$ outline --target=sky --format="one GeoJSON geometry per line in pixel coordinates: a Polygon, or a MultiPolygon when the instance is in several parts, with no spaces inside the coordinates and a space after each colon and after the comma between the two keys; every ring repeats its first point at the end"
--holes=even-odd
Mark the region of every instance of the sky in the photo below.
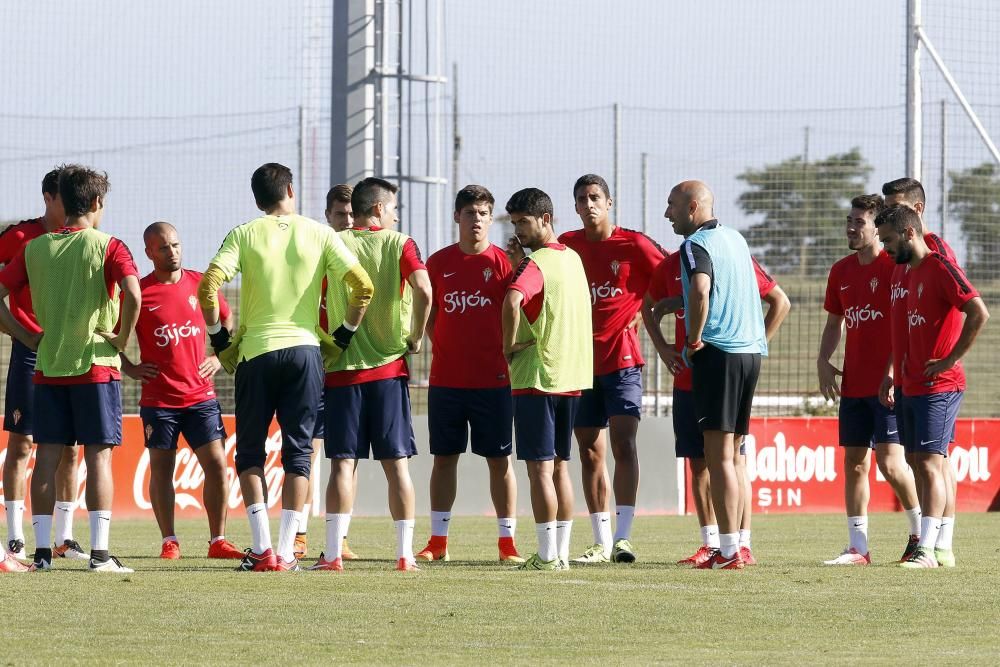
{"type": "MultiPolygon", "coordinates": [[[[874,168],[869,191],[904,171],[905,0],[850,0],[834,3],[770,0],[682,2],[648,0],[629,3],[592,0],[508,1],[444,0],[444,69],[458,68],[459,181],[482,183],[494,191],[500,206],[514,190],[531,185],[551,192],[559,225],[576,226],[570,188],[577,175],[593,171],[612,179],[614,160],[614,103],[622,108],[616,205],[620,225],[642,228],[671,248],[677,241],[662,222],[663,201],[671,184],[686,178],[703,178],[715,191],[719,218],[738,227],[753,224],[734,205],[741,188],[736,173],[806,152],[814,159],[860,146],[874,168]],[[647,167],[645,208],[641,167],[644,153],[647,167]]],[[[141,230],[154,220],[170,220],[180,228],[188,265],[203,269],[228,229],[256,215],[247,181],[254,167],[265,161],[282,161],[296,169],[304,213],[319,217],[328,180],[330,3],[318,0],[139,3],[122,0],[34,1],[7,2],[0,32],[6,51],[0,70],[6,88],[0,102],[0,221],[32,217],[41,213],[40,178],[55,163],[74,159],[108,170],[112,184],[104,228],[124,239],[141,258],[141,230]]],[[[924,1],[925,27],[994,136],[1000,136],[999,50],[992,43],[1000,27],[1000,3],[924,1]]],[[[934,210],[940,176],[938,100],[950,96],[926,56],[925,180],[934,210]]],[[[958,107],[949,101],[949,169],[969,166],[989,159],[958,107]]],[[[430,253],[448,234],[447,206],[428,215],[413,192],[402,223],[430,253]]],[[[423,2],[414,2],[413,72],[427,71],[423,53],[423,2]]],[[[443,121],[441,175],[450,176],[451,117],[443,121]]],[[[428,141],[418,112],[412,145],[419,155],[428,141]]],[[[447,109],[456,91],[452,81],[444,92],[447,109]]]]}

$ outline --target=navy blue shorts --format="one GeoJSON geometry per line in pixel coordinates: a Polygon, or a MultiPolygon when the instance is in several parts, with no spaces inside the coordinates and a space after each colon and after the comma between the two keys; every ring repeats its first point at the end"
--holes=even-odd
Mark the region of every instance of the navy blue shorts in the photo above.
{"type": "Polygon", "coordinates": [[[32,435],[33,417],[34,386],[33,378],[35,370],[36,353],[15,339],[13,339],[6,382],[6,401],[3,427],[5,431],[27,435],[32,435]]]}
{"type": "Polygon", "coordinates": [[[606,374],[594,376],[593,388],[584,390],[581,395],[574,425],[579,428],[603,428],[608,426],[610,416],[631,416],[640,419],[643,393],[641,367],[631,367],[606,374]]]}
{"type": "Polygon", "coordinates": [[[140,407],[140,416],[143,422],[145,447],[153,449],[175,450],[178,446],[179,438],[182,434],[190,447],[195,449],[217,440],[223,440],[227,437],[223,423],[220,406],[217,400],[211,399],[185,408],[140,407]]]}
{"type": "Polygon", "coordinates": [[[672,416],[675,439],[675,453],[678,458],[685,458],[704,459],[704,441],[702,433],[698,426],[695,410],[693,391],[673,388],[672,416]]]}
{"type": "Polygon", "coordinates": [[[894,400],[894,407],[893,411],[897,418],[897,427],[900,443],[903,444],[905,449],[906,438],[904,421],[902,417],[905,398],[902,393],[901,387],[897,385],[893,388],[894,400]]]}
{"type": "Polygon", "coordinates": [[[34,429],[34,442],[44,444],[120,445],[122,441],[122,409],[120,381],[114,380],[106,383],[63,385],[39,384],[35,386],[34,401],[35,422],[34,429]]]}
{"type": "Polygon", "coordinates": [[[517,460],[542,461],[552,460],[557,456],[561,459],[569,461],[571,457],[574,424],[580,400],[579,396],[522,394],[513,396],[514,424],[517,460]]]}
{"type": "Polygon", "coordinates": [[[413,457],[417,452],[412,426],[407,378],[400,377],[340,387],[326,387],[324,396],[326,421],[325,455],[332,459],[395,459],[413,457]]]}
{"type": "Polygon", "coordinates": [[[431,455],[448,456],[461,454],[466,451],[471,429],[471,448],[473,453],[485,457],[506,457],[512,453],[512,429],[513,407],[510,387],[479,389],[438,387],[430,386],[428,393],[428,415],[431,455]]]}
{"type": "Polygon", "coordinates": [[[263,467],[266,459],[266,443],[271,422],[276,415],[282,435],[281,461],[284,472],[309,477],[312,457],[312,438],[325,375],[319,347],[303,345],[272,351],[241,362],[237,367],[235,381],[236,415],[236,468],[238,473],[257,467],[263,467]]]}
{"type": "Polygon", "coordinates": [[[964,392],[946,392],[926,395],[904,397],[902,410],[898,412],[903,427],[904,445],[908,453],[934,453],[947,456],[949,445],[954,438],[956,421],[964,392]]]}
{"type": "Polygon", "coordinates": [[[841,397],[839,411],[839,440],[841,446],[869,447],[874,449],[875,444],[883,443],[900,444],[900,439],[895,412],[881,404],[876,395],[868,397],[841,397]]]}
{"type": "Polygon", "coordinates": [[[313,440],[323,440],[325,436],[325,403],[322,397],[321,397],[312,436],[313,440]]]}

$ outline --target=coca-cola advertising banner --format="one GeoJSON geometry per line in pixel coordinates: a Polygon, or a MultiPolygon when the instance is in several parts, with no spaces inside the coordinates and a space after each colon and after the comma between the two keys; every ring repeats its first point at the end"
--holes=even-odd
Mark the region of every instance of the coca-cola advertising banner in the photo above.
{"type": "MultiPolygon", "coordinates": [[[[126,517],[153,516],[148,494],[149,472],[149,455],[144,445],[142,420],[136,415],[126,415],[123,420],[124,444],[115,449],[113,457],[113,472],[115,484],[113,511],[116,516],[126,517]]],[[[184,442],[182,437],[177,453],[174,477],[174,485],[176,496],[176,513],[178,517],[204,517],[202,502],[204,474],[193,452],[184,442]]],[[[272,422],[269,431],[265,469],[270,507],[280,503],[284,472],[280,464],[281,434],[276,423],[272,422]]],[[[228,437],[224,444],[228,463],[227,478],[229,483],[228,506],[231,510],[243,507],[243,501],[236,475],[234,460],[235,448],[235,421],[233,416],[224,414],[223,419],[228,437]]],[[[80,477],[78,499],[81,508],[85,508],[85,468],[81,455],[80,477]]],[[[28,485],[33,469],[34,455],[28,469],[28,485]]],[[[0,452],[0,465],[6,456],[6,448],[0,452]]],[[[316,475],[313,480],[317,485],[320,477],[316,475]]],[[[0,496],[3,490],[0,482],[0,496]]]]}
{"type": "MultiPolygon", "coordinates": [[[[751,422],[751,433],[746,439],[747,466],[753,489],[753,508],[755,512],[844,512],[844,468],[836,418],[754,418],[751,422]]],[[[1000,509],[1000,419],[960,419],[957,424],[955,441],[950,450],[949,460],[955,471],[958,485],[957,511],[995,511],[1000,509]]],[[[892,489],[878,470],[874,458],[871,467],[871,494],[869,511],[892,511],[900,509],[892,489]]],[[[686,507],[693,512],[693,498],[688,480],[686,507]]]]}

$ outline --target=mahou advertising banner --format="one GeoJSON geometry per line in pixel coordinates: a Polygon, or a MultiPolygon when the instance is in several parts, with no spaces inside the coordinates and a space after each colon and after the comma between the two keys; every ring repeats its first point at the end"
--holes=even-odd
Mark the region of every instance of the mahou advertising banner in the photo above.
{"type": "MultiPolygon", "coordinates": [[[[116,449],[113,456],[113,472],[115,484],[113,511],[117,517],[153,517],[148,493],[149,473],[149,457],[144,443],[142,422],[137,415],[125,415],[123,422],[124,444],[116,449]]],[[[174,477],[174,485],[176,496],[176,513],[178,517],[203,517],[202,496],[204,473],[193,452],[184,442],[182,437],[177,453],[174,477]]],[[[280,504],[284,473],[280,463],[281,434],[276,423],[272,422],[269,431],[265,472],[269,493],[269,506],[280,504]]],[[[228,464],[227,477],[229,483],[228,506],[231,510],[242,509],[243,501],[236,475],[234,460],[235,448],[235,421],[233,416],[224,414],[223,419],[228,436],[225,447],[228,464]]],[[[81,477],[78,496],[80,507],[85,509],[85,468],[81,462],[81,477]]],[[[0,465],[6,456],[5,448],[0,454],[0,465]]],[[[33,457],[28,473],[29,486],[33,463],[33,457]]]]}
{"type": "MultiPolygon", "coordinates": [[[[754,418],[751,423],[751,433],[746,440],[747,465],[753,488],[753,508],[755,512],[844,512],[843,485],[843,456],[839,443],[837,418],[754,418]]],[[[1000,511],[1000,420],[984,419],[960,419],[957,424],[955,441],[950,450],[949,460],[955,471],[958,484],[957,511],[1000,511]]],[[[869,511],[892,511],[901,509],[889,485],[881,475],[873,458],[871,469],[871,495],[869,511]]],[[[688,481],[686,506],[693,511],[693,499],[688,481]]]]}

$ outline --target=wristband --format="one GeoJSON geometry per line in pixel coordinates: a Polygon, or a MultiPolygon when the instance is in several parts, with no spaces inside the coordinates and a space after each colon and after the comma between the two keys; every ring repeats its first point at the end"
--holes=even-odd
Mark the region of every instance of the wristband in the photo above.
{"type": "Polygon", "coordinates": [[[221,328],[221,320],[212,325],[206,325],[207,333],[210,335],[215,334],[219,332],[221,328]]]}
{"type": "Polygon", "coordinates": [[[335,330],[332,335],[335,344],[342,350],[346,350],[355,332],[349,329],[346,325],[343,324],[335,330]]]}
{"type": "Polygon", "coordinates": [[[352,332],[356,332],[358,328],[358,325],[352,325],[345,320],[342,324],[342,327],[346,328],[348,331],[352,332]]]}
{"type": "Polygon", "coordinates": [[[698,341],[692,342],[686,342],[686,348],[690,350],[695,351],[702,349],[704,346],[704,342],[700,339],[696,340],[698,341]]]}

